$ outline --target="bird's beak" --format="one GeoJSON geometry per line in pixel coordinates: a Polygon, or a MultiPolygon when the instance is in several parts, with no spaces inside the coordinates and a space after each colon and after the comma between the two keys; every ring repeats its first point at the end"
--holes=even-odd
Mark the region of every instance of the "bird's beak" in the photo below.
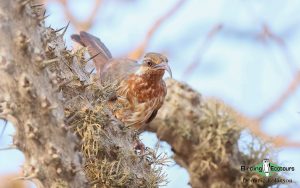
{"type": "Polygon", "coordinates": [[[154,66],[155,69],[158,69],[165,70],[169,73],[171,78],[172,78],[172,72],[170,67],[167,62],[163,62],[159,64],[154,66]]]}

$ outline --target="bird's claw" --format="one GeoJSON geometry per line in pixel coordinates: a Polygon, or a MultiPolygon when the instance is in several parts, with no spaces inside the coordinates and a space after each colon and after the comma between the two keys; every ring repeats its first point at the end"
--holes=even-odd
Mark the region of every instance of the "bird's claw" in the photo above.
{"type": "Polygon", "coordinates": [[[145,152],[145,146],[140,140],[136,140],[134,143],[134,149],[137,154],[143,155],[145,152]]]}

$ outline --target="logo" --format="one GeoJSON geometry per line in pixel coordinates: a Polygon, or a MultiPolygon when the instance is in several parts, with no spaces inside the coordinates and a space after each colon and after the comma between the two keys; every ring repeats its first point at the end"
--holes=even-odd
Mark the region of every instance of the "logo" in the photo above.
{"type": "Polygon", "coordinates": [[[274,163],[273,163],[268,159],[263,159],[262,162],[257,164],[253,166],[249,166],[243,165],[241,167],[241,171],[244,172],[253,172],[260,175],[262,177],[260,178],[245,178],[244,177],[243,182],[248,182],[250,181],[254,183],[261,182],[265,182],[284,183],[291,183],[293,182],[292,179],[288,179],[281,177],[277,175],[276,174],[280,172],[290,172],[295,171],[295,167],[291,166],[280,166],[274,163]],[[272,178],[270,177],[275,176],[272,178]]]}
{"type": "Polygon", "coordinates": [[[247,171],[254,172],[262,176],[268,177],[273,175],[277,172],[282,172],[295,171],[295,167],[283,167],[269,161],[271,160],[267,159],[264,159],[262,162],[254,166],[241,166],[241,171],[247,171]]]}

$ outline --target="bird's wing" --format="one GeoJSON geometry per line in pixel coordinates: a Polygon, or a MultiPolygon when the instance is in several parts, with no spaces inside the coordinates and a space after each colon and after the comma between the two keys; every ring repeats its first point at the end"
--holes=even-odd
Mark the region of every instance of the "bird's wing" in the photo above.
{"type": "Polygon", "coordinates": [[[110,52],[106,46],[102,43],[100,39],[86,32],[82,31],[81,30],[80,35],[75,34],[71,36],[72,40],[73,40],[78,43],[85,47],[87,47],[90,55],[92,57],[94,57],[93,60],[98,74],[100,74],[100,72],[106,63],[111,59],[112,59],[112,56],[110,52]]]}
{"type": "Polygon", "coordinates": [[[132,126],[136,128],[137,129],[144,129],[147,123],[150,123],[156,116],[158,110],[157,106],[161,103],[159,98],[154,98],[156,99],[152,99],[146,102],[140,103],[136,103],[138,104],[134,105],[134,110],[130,109],[125,109],[123,113],[125,113],[125,117],[123,120],[126,125],[131,127],[132,126]]]}
{"type": "Polygon", "coordinates": [[[134,73],[139,69],[140,65],[134,60],[123,58],[121,59],[113,59],[106,64],[105,65],[102,70],[101,73],[101,82],[104,83],[111,83],[116,81],[120,81],[124,79],[130,75],[134,73]]]}

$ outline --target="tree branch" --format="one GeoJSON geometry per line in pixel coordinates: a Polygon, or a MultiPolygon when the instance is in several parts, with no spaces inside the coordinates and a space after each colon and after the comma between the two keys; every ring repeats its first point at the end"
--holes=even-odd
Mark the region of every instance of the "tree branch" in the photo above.
{"type": "Polygon", "coordinates": [[[299,86],[300,82],[300,70],[295,76],[291,82],[288,86],[274,102],[263,112],[257,117],[257,121],[261,121],[266,118],[280,108],[292,94],[296,91],[299,86]]]}
{"type": "Polygon", "coordinates": [[[102,1],[103,0],[95,0],[95,2],[93,6],[93,8],[90,14],[87,19],[83,20],[85,21],[80,21],[74,17],[73,13],[70,10],[67,4],[68,0],[57,0],[62,4],[64,11],[65,15],[67,20],[71,20],[70,21],[74,26],[77,31],[85,31],[89,29],[92,25],[94,20],[95,19],[99,9],[100,9],[102,1]]]}
{"type": "MultiPolygon", "coordinates": [[[[261,144],[255,146],[249,145],[248,148],[241,149],[238,146],[241,131],[250,123],[240,119],[240,115],[231,108],[219,101],[212,99],[202,99],[201,95],[186,85],[173,80],[167,80],[168,92],[164,105],[160,110],[156,118],[147,126],[148,131],[155,132],[160,140],[168,142],[171,146],[174,153],[174,160],[181,166],[187,169],[190,175],[190,183],[192,187],[246,187],[251,186],[241,180],[244,178],[251,178],[256,175],[241,172],[237,167],[241,165],[254,165],[261,162],[263,158],[270,154],[270,147],[254,134],[251,136],[261,144]],[[245,155],[245,149],[250,152],[245,155]]],[[[271,185],[266,181],[260,186],[264,187],[271,185]]]]}
{"type": "Polygon", "coordinates": [[[163,15],[157,20],[155,22],[149,29],[145,37],[142,42],[138,45],[136,49],[131,52],[128,56],[129,58],[136,59],[140,58],[144,53],[150,42],[154,34],[161,26],[164,22],[177,12],[182,5],[187,1],[185,0],[178,0],[178,2],[167,12],[163,15]]]}
{"type": "Polygon", "coordinates": [[[200,46],[196,53],[196,55],[192,62],[189,64],[183,72],[182,77],[183,80],[187,80],[188,77],[194,72],[201,62],[201,59],[206,50],[208,49],[214,38],[221,30],[223,27],[223,25],[221,24],[217,24],[210,29],[205,38],[203,42],[200,46]]]}

